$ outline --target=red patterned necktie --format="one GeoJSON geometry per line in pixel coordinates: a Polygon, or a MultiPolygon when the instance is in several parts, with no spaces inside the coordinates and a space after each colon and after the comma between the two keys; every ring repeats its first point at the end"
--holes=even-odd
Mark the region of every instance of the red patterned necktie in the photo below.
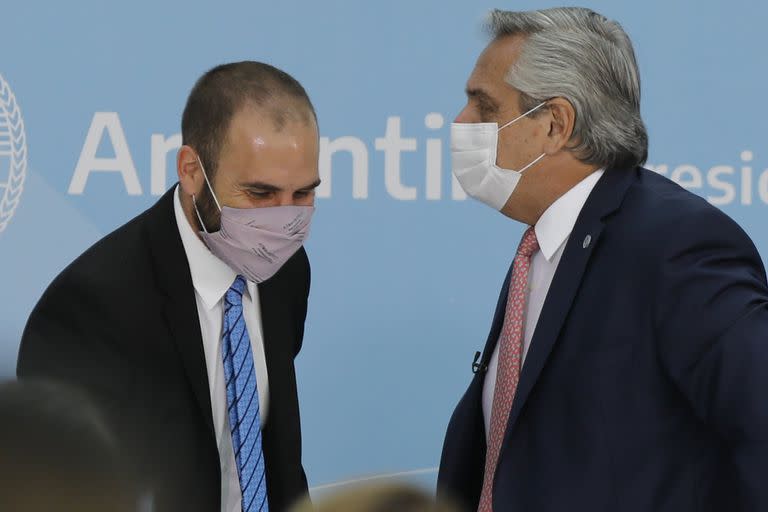
{"type": "Polygon", "coordinates": [[[514,262],[502,330],[499,339],[499,349],[498,366],[492,405],[489,439],[487,447],[483,485],[478,512],[492,512],[492,490],[498,459],[513,401],[519,380],[523,350],[523,341],[528,279],[532,256],[539,248],[534,228],[529,226],[521,241],[514,262]]]}

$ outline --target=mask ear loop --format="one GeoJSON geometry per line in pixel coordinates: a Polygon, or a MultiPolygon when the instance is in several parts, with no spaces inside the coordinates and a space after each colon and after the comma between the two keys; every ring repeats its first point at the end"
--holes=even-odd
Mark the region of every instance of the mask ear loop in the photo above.
{"type": "Polygon", "coordinates": [[[196,157],[204,176],[207,185],[213,197],[217,207],[221,213],[222,209],[215,194],[213,189],[207,176],[207,174],[198,155],[196,157]]]}
{"type": "Polygon", "coordinates": [[[204,223],[200,214],[196,203],[196,199],[194,194],[192,194],[193,204],[195,211],[201,227],[202,227],[204,232],[207,234],[209,233],[204,223]]]}
{"type": "Polygon", "coordinates": [[[547,153],[542,153],[542,154],[530,163],[517,172],[521,175],[527,170],[538,162],[547,155],[545,154],[547,153]]]}
{"type": "Polygon", "coordinates": [[[546,100],[538,105],[514,119],[510,121],[498,129],[497,132],[509,126],[519,120],[527,116],[540,108],[546,104],[546,100]]]}
{"type": "MultiPolygon", "coordinates": [[[[211,185],[201,161],[199,155],[196,155],[196,158],[203,174],[207,185],[216,205],[220,212],[222,211],[221,207],[211,185]]],[[[209,233],[203,221],[196,203],[196,199],[194,194],[192,194],[193,204],[195,211],[201,226],[205,233],[209,233]]]]}

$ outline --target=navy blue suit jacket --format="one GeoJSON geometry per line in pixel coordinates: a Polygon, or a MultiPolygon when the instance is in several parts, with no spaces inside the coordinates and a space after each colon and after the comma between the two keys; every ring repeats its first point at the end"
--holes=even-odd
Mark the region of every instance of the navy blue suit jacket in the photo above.
{"type": "MultiPolygon", "coordinates": [[[[752,242],[736,223],[717,209],[663,177],[645,169],[607,171],[591,193],[570,236],[541,313],[520,378],[494,480],[494,511],[555,512],[572,511],[609,512],[768,511],[768,292],[764,267],[752,242]]],[[[486,446],[481,401],[484,374],[478,371],[452,416],[445,441],[438,481],[439,492],[450,494],[472,508],[477,507],[482,484],[486,446]]],[[[504,284],[481,362],[486,365],[500,333],[508,288],[504,284]]]]}

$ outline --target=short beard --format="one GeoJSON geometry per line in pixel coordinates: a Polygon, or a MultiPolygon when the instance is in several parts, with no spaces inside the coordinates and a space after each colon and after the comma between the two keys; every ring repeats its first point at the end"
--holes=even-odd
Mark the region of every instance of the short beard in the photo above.
{"type": "Polygon", "coordinates": [[[206,184],[203,188],[200,195],[196,200],[196,204],[199,214],[205,226],[200,226],[202,230],[211,233],[216,232],[220,230],[220,222],[221,216],[219,210],[209,189],[206,184]]]}

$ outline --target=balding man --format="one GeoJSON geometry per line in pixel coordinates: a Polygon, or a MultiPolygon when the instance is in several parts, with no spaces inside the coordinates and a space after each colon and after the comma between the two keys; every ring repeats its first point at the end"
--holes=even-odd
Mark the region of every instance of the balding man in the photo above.
{"type": "Polygon", "coordinates": [[[54,377],[83,387],[103,406],[125,444],[132,449],[157,511],[282,511],[308,491],[301,461],[301,440],[294,360],[301,348],[310,282],[310,267],[302,243],[309,229],[318,179],[318,129],[314,109],[303,87],[288,74],[263,63],[241,62],[215,67],[198,80],[189,97],[182,117],[182,144],[177,161],[179,182],[151,208],[93,246],[58,276],[43,296],[28,321],[19,353],[18,375],[54,377]]]}
{"type": "Polygon", "coordinates": [[[640,113],[640,81],[631,41],[619,25],[588,9],[563,8],[531,12],[493,12],[490,22],[492,40],[480,56],[467,84],[468,102],[451,129],[454,174],[469,195],[528,227],[515,253],[515,241],[499,240],[499,247],[515,255],[500,296],[492,327],[470,387],[455,410],[446,435],[439,477],[439,489],[461,498],[473,511],[585,512],[768,511],[768,399],[768,290],[762,261],[749,237],[725,214],[667,179],[642,167],[647,155],[647,135],[640,113]]]}

